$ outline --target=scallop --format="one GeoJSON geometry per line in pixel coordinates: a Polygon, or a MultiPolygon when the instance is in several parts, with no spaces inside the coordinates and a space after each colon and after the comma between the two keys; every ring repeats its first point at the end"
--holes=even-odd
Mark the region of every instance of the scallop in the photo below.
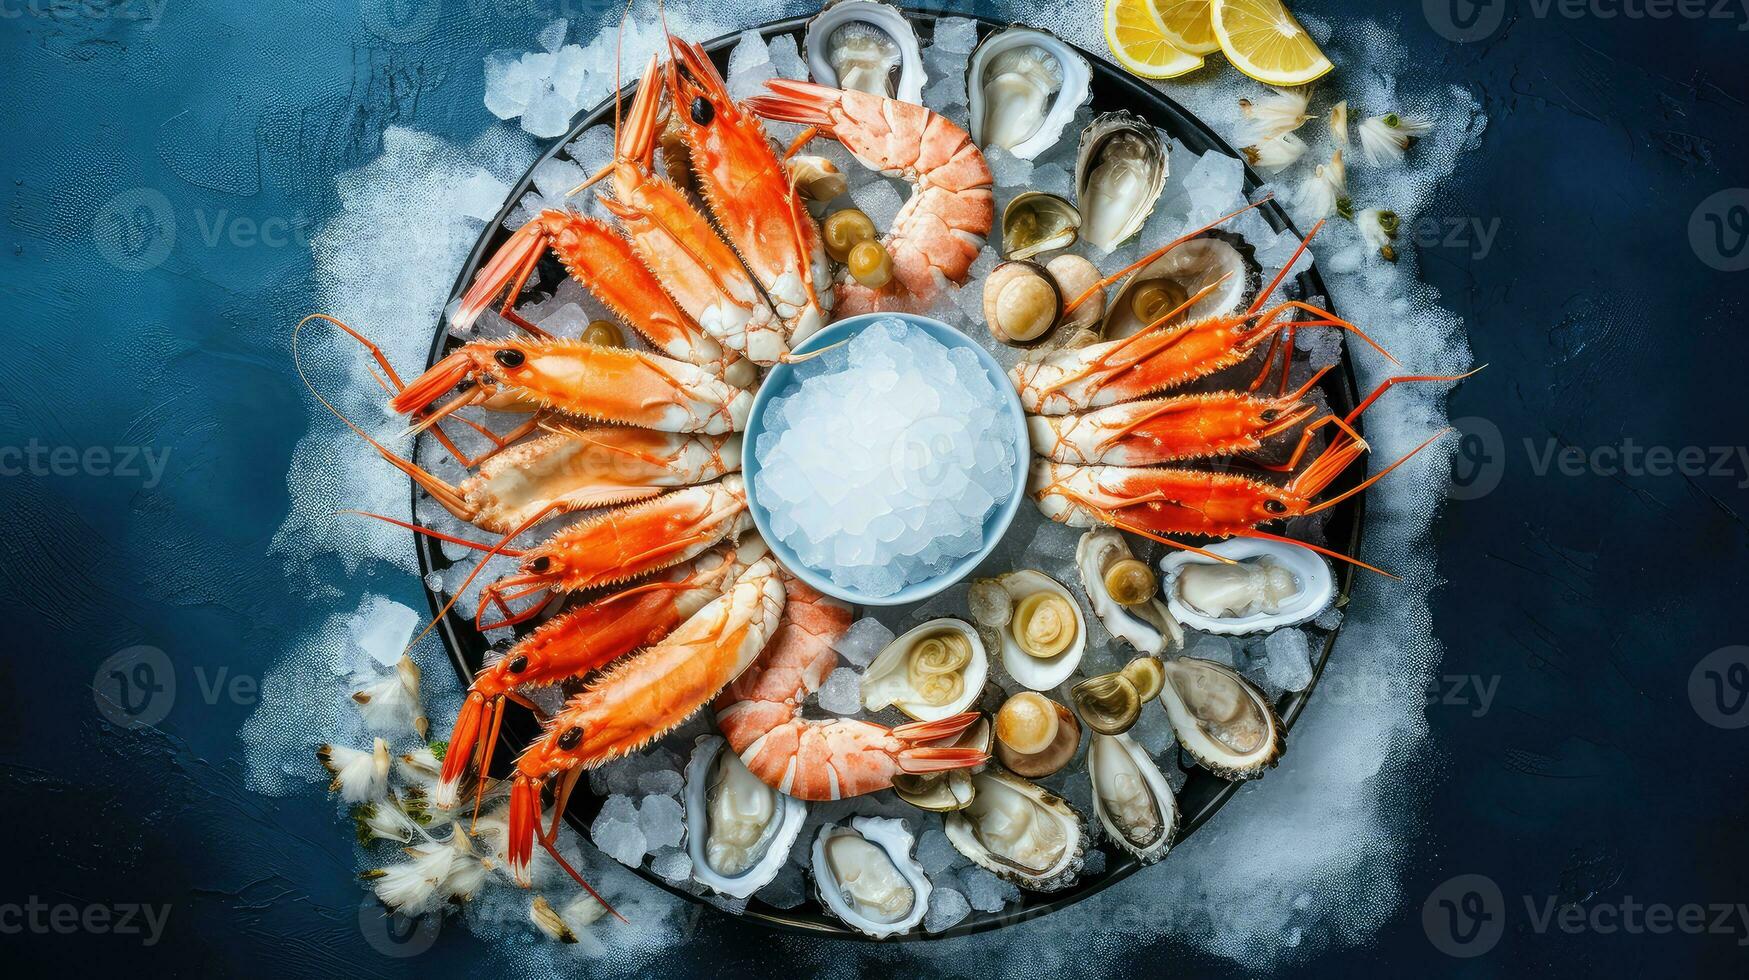
{"type": "Polygon", "coordinates": [[[1094,734],[1088,750],[1088,770],[1093,792],[1093,808],[1109,838],[1144,864],[1151,864],[1165,856],[1176,836],[1180,819],[1175,794],[1157,766],[1140,747],[1126,735],[1094,734]]]}
{"type": "Polygon", "coordinates": [[[1158,594],[1152,573],[1135,558],[1122,532],[1107,526],[1087,531],[1078,542],[1076,561],[1082,584],[1095,613],[1110,632],[1142,653],[1158,656],[1183,645],[1182,629],[1158,594]],[[1124,594],[1131,589],[1140,589],[1145,595],[1124,594]]]}
{"type": "Polygon", "coordinates": [[[920,47],[912,24],[895,6],[875,0],[839,0],[828,5],[809,22],[804,38],[805,55],[813,81],[830,87],[861,91],[920,105],[925,79],[920,47]]]}
{"type": "Polygon", "coordinates": [[[1329,565],[1312,551],[1285,542],[1236,538],[1208,546],[1206,551],[1230,560],[1227,564],[1210,557],[1186,551],[1168,555],[1161,563],[1167,608],[1183,624],[1202,631],[1226,635],[1242,635],[1269,631],[1310,621],[1330,606],[1337,595],[1329,565]]]}
{"type": "Polygon", "coordinates": [[[1042,252],[1067,248],[1075,243],[1082,220],[1079,210],[1070,202],[1057,195],[1036,191],[1027,191],[1016,196],[1004,207],[1002,223],[1002,248],[1005,257],[1013,260],[1027,259],[1042,252]]]}
{"type": "Polygon", "coordinates": [[[1081,814],[1051,791],[1004,771],[992,769],[973,776],[977,796],[969,806],[948,814],[943,827],[951,844],[969,860],[1024,889],[1048,893],[1073,885],[1081,870],[1088,841],[1081,814]]]}
{"type": "Polygon", "coordinates": [[[1089,98],[1091,71],[1085,57],[1047,31],[1016,25],[989,34],[975,48],[969,60],[967,79],[971,137],[981,148],[999,147],[1020,159],[1032,159],[1056,143],[1077,110],[1089,98]]]}
{"type": "Polygon", "coordinates": [[[1004,343],[1021,347],[1035,346],[1047,338],[1059,323],[1062,307],[1062,297],[1055,281],[1045,268],[1030,261],[1015,260],[999,264],[985,279],[982,303],[987,327],[994,338],[1004,343]]]}
{"type": "Polygon", "coordinates": [[[924,920],[932,888],[921,865],[911,856],[914,839],[902,820],[865,816],[853,817],[848,826],[833,824],[823,827],[811,848],[811,867],[818,899],[827,910],[851,927],[874,938],[884,938],[910,931],[924,920]]]}
{"type": "Polygon", "coordinates": [[[988,675],[988,656],[977,630],[961,619],[941,618],[925,622],[895,639],[870,664],[860,681],[864,707],[873,712],[891,706],[917,721],[937,721],[967,710],[981,694],[988,675]]]}
{"type": "Polygon", "coordinates": [[[1098,115],[1082,133],[1077,160],[1077,200],[1083,217],[1082,238],[1108,252],[1138,232],[1154,208],[1164,187],[1168,169],[1168,159],[1164,140],[1153,126],[1131,113],[1123,110],[1098,115]]]}
{"type": "Polygon", "coordinates": [[[1251,247],[1242,238],[1215,229],[1176,246],[1131,276],[1112,302],[1102,331],[1105,339],[1119,339],[1132,335],[1202,293],[1202,297],[1183,310],[1172,322],[1235,314],[1245,310],[1261,288],[1261,268],[1251,247]]]}
{"type": "Polygon", "coordinates": [[[772,880],[787,862],[792,845],[802,829],[807,807],[804,802],[774,790],[752,774],[720,735],[700,738],[686,768],[684,795],[688,853],[692,863],[694,880],[730,898],[746,898],[772,880]]]}
{"type": "Polygon", "coordinates": [[[1070,591],[1060,583],[1036,570],[1019,570],[975,583],[972,587],[988,592],[992,583],[1006,595],[1008,615],[1000,631],[1003,667],[1011,677],[1032,691],[1046,691],[1056,688],[1071,676],[1082,659],[1086,643],[1086,624],[1080,606],[1070,591]]]}
{"type": "Polygon", "coordinates": [[[1180,746],[1200,764],[1221,778],[1234,781],[1254,779],[1276,764],[1285,749],[1285,734],[1279,718],[1262,692],[1232,669],[1208,660],[1182,657],[1164,662],[1165,682],[1159,694],[1180,746]]]}
{"type": "Polygon", "coordinates": [[[1075,349],[1100,341],[1099,326],[1104,319],[1106,307],[1104,291],[1099,286],[1101,276],[1097,267],[1085,257],[1073,253],[1054,256],[1046,265],[1046,269],[1055,280],[1066,306],[1085,296],[1073,311],[1066,311],[1060,318],[1059,328],[1052,333],[1049,344],[1054,347],[1075,349]]]}

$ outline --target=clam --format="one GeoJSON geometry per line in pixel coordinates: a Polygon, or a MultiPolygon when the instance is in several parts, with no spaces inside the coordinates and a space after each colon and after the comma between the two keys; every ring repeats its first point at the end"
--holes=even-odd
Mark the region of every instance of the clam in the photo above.
{"type": "Polygon", "coordinates": [[[1080,213],[1072,203],[1057,195],[1036,191],[1027,191],[1016,196],[1004,208],[1002,222],[1002,246],[1004,257],[1011,259],[1027,259],[1039,253],[1068,247],[1076,241],[1082,220],[1080,213]]]}
{"type": "Polygon", "coordinates": [[[973,584],[984,593],[980,601],[1007,615],[1000,629],[1003,666],[1010,676],[1031,691],[1051,690],[1065,681],[1080,663],[1086,644],[1086,624],[1079,605],[1066,587],[1036,570],[1018,570],[973,584]]]}
{"type": "MultiPolygon", "coordinates": [[[[907,803],[925,810],[944,812],[959,809],[971,803],[976,793],[971,770],[955,769],[944,772],[924,773],[896,773],[893,778],[893,788],[896,795],[907,803]]],[[[951,741],[934,743],[939,746],[976,748],[988,754],[993,750],[993,730],[988,718],[981,718],[951,741]]]]}
{"type": "Polygon", "coordinates": [[[1015,774],[1030,778],[1041,778],[1058,772],[1073,759],[1080,743],[1080,727],[1074,715],[1066,707],[1036,692],[1026,691],[1012,695],[995,715],[995,755],[1002,765],[1015,774]]]}
{"type": "Polygon", "coordinates": [[[1105,315],[1105,298],[1103,290],[1094,290],[1101,278],[1098,268],[1082,255],[1064,254],[1052,258],[1046,265],[1047,270],[1056,282],[1066,306],[1085,294],[1088,298],[1071,312],[1066,312],[1060,319],[1059,329],[1052,334],[1052,345],[1074,349],[1099,341],[1098,327],[1105,315]]]}
{"type": "Polygon", "coordinates": [[[988,670],[988,655],[976,629],[961,619],[941,618],[923,623],[895,639],[869,665],[860,681],[863,703],[868,710],[875,711],[891,706],[917,721],[936,721],[967,710],[982,693],[988,670]]]}
{"type": "Polygon", "coordinates": [[[983,308],[988,329],[997,340],[1016,346],[1031,346],[1041,343],[1057,325],[1061,313],[1062,298],[1055,281],[1043,267],[1029,261],[1020,260],[1001,263],[984,279],[983,308]]]}
{"type": "Polygon", "coordinates": [[[746,898],[772,880],[787,862],[792,845],[802,828],[807,808],[805,802],[777,792],[753,775],[719,735],[700,738],[686,768],[684,794],[688,853],[692,863],[694,880],[730,898],[746,898]]]}
{"type": "Polygon", "coordinates": [[[1081,815],[1056,794],[1007,772],[991,769],[973,776],[977,794],[969,806],[946,815],[944,829],[951,844],[969,860],[1024,889],[1042,892],[1056,891],[1073,884],[1081,870],[1088,841],[1081,815]]]}
{"type": "Polygon", "coordinates": [[[873,938],[884,938],[912,930],[924,920],[932,888],[921,865],[911,856],[914,839],[902,820],[858,815],[846,826],[835,824],[824,826],[811,847],[811,868],[819,903],[849,926],[873,938]]]}
{"type": "Polygon", "coordinates": [[[1232,669],[1211,661],[1181,656],[1163,663],[1165,682],[1159,694],[1180,746],[1200,764],[1219,777],[1233,781],[1256,778],[1278,762],[1286,743],[1282,724],[1264,694],[1232,669]]]}
{"type": "Polygon", "coordinates": [[[1169,168],[1164,140],[1153,126],[1125,110],[1098,115],[1081,135],[1076,170],[1077,200],[1083,216],[1082,238],[1108,252],[1140,230],[1161,195],[1169,168]]]}
{"type": "Polygon", "coordinates": [[[1205,550],[1230,562],[1188,552],[1173,553],[1162,561],[1166,602],[1171,614],[1187,626],[1210,633],[1237,635],[1271,631],[1309,621],[1329,607],[1336,597],[1335,585],[1328,563],[1309,550],[1285,542],[1235,538],[1208,546],[1205,550]]]}
{"type": "Polygon", "coordinates": [[[1165,856],[1175,837],[1179,822],[1179,812],[1173,791],[1157,766],[1140,747],[1125,735],[1094,734],[1089,747],[1088,771],[1093,790],[1093,809],[1110,839],[1145,864],[1151,864],[1165,856]]]}
{"type": "Polygon", "coordinates": [[[1078,544],[1076,559],[1083,587],[1097,616],[1110,632],[1143,653],[1157,656],[1183,645],[1182,631],[1159,596],[1157,578],[1146,564],[1135,558],[1122,532],[1108,527],[1098,527],[1085,533],[1078,544]]]}
{"type": "Polygon", "coordinates": [[[1138,718],[1143,703],[1159,694],[1164,684],[1164,671],[1160,661],[1149,655],[1135,660],[1120,670],[1085,679],[1071,687],[1070,698],[1081,717],[1096,733],[1114,735],[1128,731],[1138,718]]]}
{"type": "Polygon", "coordinates": [[[1091,70],[1084,57],[1047,31],[1016,25],[986,35],[972,53],[968,63],[967,86],[972,140],[981,147],[1001,147],[1019,159],[1031,159],[1055,144],[1081,104],[1089,98],[1091,70]]]}
{"type": "Polygon", "coordinates": [[[1133,274],[1112,302],[1102,331],[1106,340],[1128,337],[1184,304],[1208,287],[1213,289],[1179,313],[1171,323],[1241,312],[1252,302],[1261,286],[1261,268],[1251,247],[1241,238],[1215,229],[1179,245],[1133,274]]]}
{"type": "Polygon", "coordinates": [[[921,105],[925,76],[919,43],[911,23],[895,6],[875,0],[835,0],[809,22],[804,38],[805,55],[813,81],[829,87],[860,91],[921,105]]]}

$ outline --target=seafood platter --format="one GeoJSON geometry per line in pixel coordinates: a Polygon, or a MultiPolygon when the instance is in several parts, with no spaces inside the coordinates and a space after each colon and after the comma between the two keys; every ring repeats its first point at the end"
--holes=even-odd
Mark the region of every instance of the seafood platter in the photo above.
{"type": "Polygon", "coordinates": [[[410,458],[376,448],[412,478],[421,558],[437,624],[470,691],[446,741],[433,803],[495,818],[514,877],[588,876],[552,846],[561,822],[660,887],[781,927],[884,941],[957,935],[1048,912],[1154,863],[1214,814],[1238,785],[1273,769],[1335,637],[1356,560],[1366,446],[1347,356],[1387,356],[1331,311],[1302,236],[1217,135],[1161,95],[1044,30],[910,12],[873,0],[838,0],[819,14],[704,44],[676,37],[534,166],[474,249],[421,375],[406,381],[378,354],[390,406],[420,434],[410,458]]]}

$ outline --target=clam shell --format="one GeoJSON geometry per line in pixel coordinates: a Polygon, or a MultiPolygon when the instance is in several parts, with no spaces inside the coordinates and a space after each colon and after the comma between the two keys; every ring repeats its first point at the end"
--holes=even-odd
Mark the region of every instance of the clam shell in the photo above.
{"type": "Polygon", "coordinates": [[[1040,253],[1070,247],[1077,239],[1082,220],[1079,210],[1070,202],[1057,195],[1036,191],[1027,191],[1016,196],[1004,207],[1002,221],[1002,249],[1005,258],[1012,260],[1028,259],[1040,253]]]}
{"type": "Polygon", "coordinates": [[[1215,559],[1185,550],[1168,555],[1161,561],[1163,591],[1169,611],[1182,624],[1201,631],[1225,635],[1243,635],[1270,631],[1307,622],[1329,607],[1336,597],[1334,578],[1328,564],[1314,552],[1287,543],[1258,539],[1234,538],[1205,547],[1206,551],[1242,563],[1251,563],[1266,556],[1293,574],[1298,591],[1274,613],[1259,611],[1248,615],[1224,617],[1209,615],[1185,602],[1181,592],[1181,579],[1188,568],[1221,565],[1215,559]]]}
{"type": "Polygon", "coordinates": [[[1120,339],[1134,334],[1148,325],[1136,317],[1130,306],[1130,297],[1142,284],[1159,279],[1171,279],[1179,284],[1188,298],[1207,286],[1220,282],[1215,290],[1185,310],[1184,319],[1196,319],[1237,313],[1245,309],[1254,299],[1262,284],[1260,265],[1251,246],[1238,236],[1216,229],[1175,247],[1131,276],[1113,300],[1102,328],[1104,339],[1120,339]]]}
{"type": "Polygon", "coordinates": [[[727,749],[726,739],[715,735],[700,737],[686,768],[683,792],[686,829],[686,847],[692,863],[694,880],[731,899],[749,897],[772,880],[788,860],[792,845],[801,832],[808,808],[804,802],[771,789],[747,771],[740,759],[727,749]],[[709,795],[715,769],[719,759],[726,765],[739,768],[747,780],[770,793],[772,813],[754,847],[755,858],[748,868],[727,875],[718,871],[709,859],[710,832],[709,795]]]}
{"type": "MultiPolygon", "coordinates": [[[[970,804],[975,796],[975,785],[972,778],[973,772],[964,768],[939,773],[895,775],[893,784],[894,794],[906,802],[921,809],[937,812],[945,812],[962,808],[970,804]]],[[[992,726],[988,718],[981,718],[952,741],[937,744],[954,747],[975,747],[988,754],[993,750],[992,726]]]]}
{"type": "Polygon", "coordinates": [[[1115,562],[1134,557],[1121,531],[1107,527],[1099,527],[1087,531],[1078,542],[1076,560],[1083,587],[1096,614],[1109,632],[1143,653],[1157,656],[1183,645],[1183,633],[1165,603],[1156,598],[1137,606],[1125,606],[1115,601],[1105,587],[1105,571],[1115,562]]]}
{"type": "Polygon", "coordinates": [[[1006,133],[1004,149],[1017,158],[1032,159],[1056,143],[1090,92],[1091,70],[1085,58],[1050,32],[1015,24],[987,35],[973,51],[968,63],[967,86],[972,141],[985,148],[998,136],[993,126],[1000,121],[1006,133]]]}
{"type": "Polygon", "coordinates": [[[1009,675],[1024,686],[1035,691],[1049,691],[1059,686],[1071,676],[1080,663],[1085,650],[1087,629],[1081,606],[1071,591],[1052,578],[1034,570],[1020,570],[1002,575],[996,579],[1018,604],[1026,596],[1040,590],[1052,591],[1064,597],[1073,609],[1077,634],[1069,648],[1057,656],[1049,659],[1036,658],[1025,652],[1014,638],[1012,623],[1001,629],[1002,664],[1009,675]]]}
{"type": "Polygon", "coordinates": [[[809,22],[804,35],[803,50],[813,81],[834,88],[844,87],[832,60],[834,44],[843,42],[844,36],[836,33],[843,27],[853,31],[878,31],[889,39],[897,50],[890,72],[876,92],[878,77],[865,76],[855,88],[920,105],[926,77],[917,36],[908,18],[895,7],[877,0],[837,0],[828,5],[809,22]]]}
{"type": "Polygon", "coordinates": [[[988,676],[988,654],[977,630],[965,621],[949,617],[926,621],[894,639],[867,667],[860,682],[864,706],[872,712],[891,706],[917,721],[937,721],[965,711],[981,696],[988,676]],[[911,690],[906,669],[906,659],[912,647],[922,639],[942,630],[953,630],[965,636],[971,647],[971,658],[962,669],[963,689],[958,697],[942,705],[931,705],[909,696],[911,690]]]}
{"type": "Polygon", "coordinates": [[[1154,127],[1128,111],[1120,110],[1098,115],[1081,134],[1076,167],[1077,203],[1083,215],[1082,238],[1108,252],[1138,232],[1153,210],[1163,190],[1169,168],[1165,142],[1154,127]]]}

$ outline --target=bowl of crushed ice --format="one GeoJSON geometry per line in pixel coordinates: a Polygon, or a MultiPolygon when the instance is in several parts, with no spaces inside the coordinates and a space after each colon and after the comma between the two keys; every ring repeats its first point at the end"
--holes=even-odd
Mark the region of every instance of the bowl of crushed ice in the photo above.
{"type": "Polygon", "coordinates": [[[777,558],[799,578],[825,593],[861,605],[900,605],[933,596],[963,578],[993,549],[1012,521],[1024,495],[1029,445],[1022,406],[999,365],[972,339],[940,321],[909,314],[879,313],[851,317],[827,327],[797,346],[793,354],[817,356],[774,366],[756,396],[748,422],[742,463],[753,521],[777,558]]]}

